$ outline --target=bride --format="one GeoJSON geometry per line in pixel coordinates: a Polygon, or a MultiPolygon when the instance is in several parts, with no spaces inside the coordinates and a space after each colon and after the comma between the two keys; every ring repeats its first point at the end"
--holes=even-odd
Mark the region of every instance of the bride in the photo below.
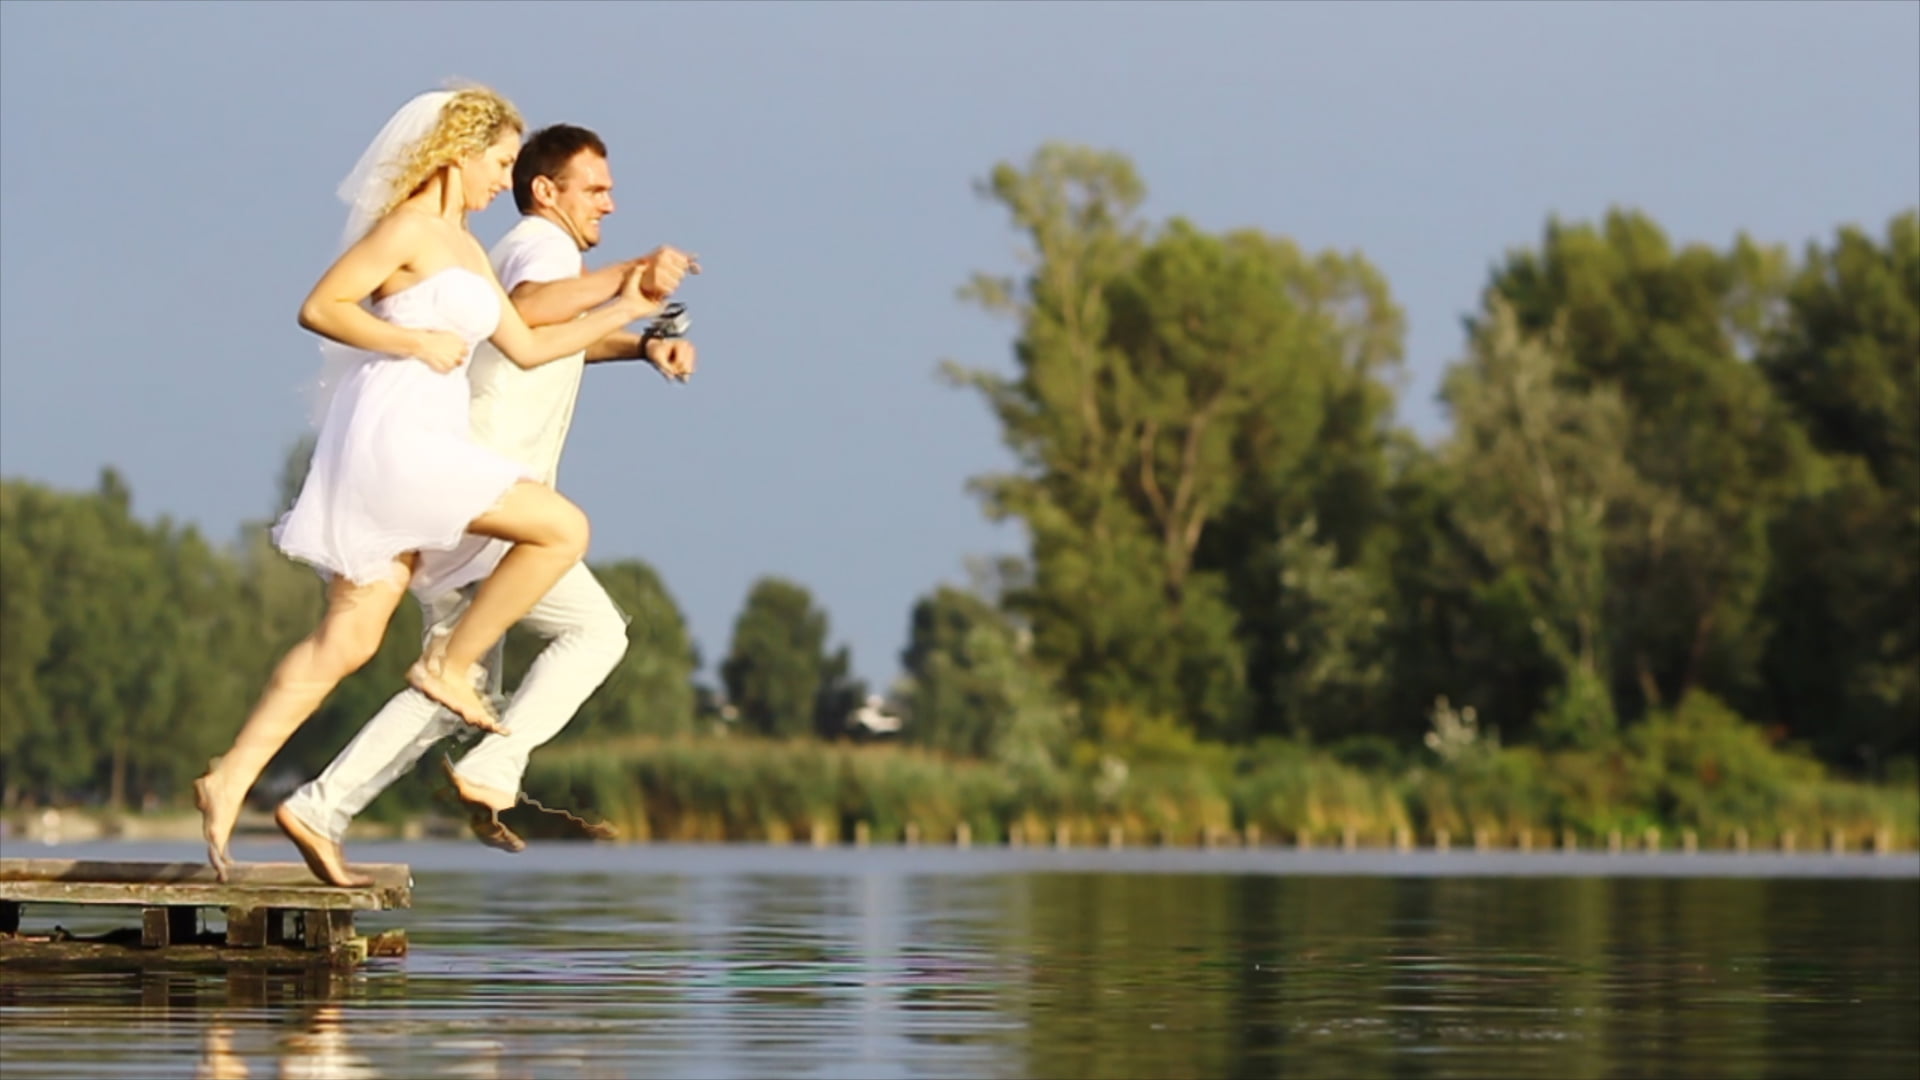
{"type": "Polygon", "coordinates": [[[477,661],[587,552],[589,528],[582,511],[519,465],[469,437],[467,360],[478,341],[489,338],[511,362],[528,369],[580,351],[609,333],[657,311],[651,262],[630,271],[614,301],[570,323],[529,329],[503,291],[466,218],[508,187],[525,124],[512,104],[489,89],[474,87],[420,94],[391,118],[339,190],[350,207],[344,252],[319,280],[300,308],[299,324],[324,338],[318,437],[307,479],[295,504],[273,531],[277,547],[328,577],[327,608],[317,628],[285,654],[230,749],[194,784],[210,861],[224,882],[230,864],[226,846],[247,792],[276,752],[340,681],[371,659],[405,590],[433,596],[484,579],[470,607],[449,636],[435,641],[408,672],[409,683],[477,728],[502,731],[491,704],[474,686],[477,661]]]}

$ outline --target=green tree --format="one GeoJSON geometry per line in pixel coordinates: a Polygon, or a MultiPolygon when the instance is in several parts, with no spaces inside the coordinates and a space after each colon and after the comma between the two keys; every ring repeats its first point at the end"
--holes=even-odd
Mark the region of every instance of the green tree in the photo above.
{"type": "Polygon", "coordinates": [[[141,523],[132,516],[130,491],[116,472],[106,469],[95,492],[70,495],[15,481],[0,486],[0,570],[5,579],[0,679],[6,798],[60,801],[76,799],[123,806],[177,795],[219,737],[215,718],[236,712],[244,684],[226,665],[244,654],[246,644],[232,618],[236,583],[230,566],[191,529],[141,523]]]}
{"type": "Polygon", "coordinates": [[[1787,295],[1786,317],[1758,364],[1825,457],[1830,486],[1798,498],[1783,510],[1772,533],[1776,551],[1766,604],[1774,629],[1765,664],[1770,699],[1789,730],[1811,739],[1827,759],[1872,769],[1890,757],[1920,755],[1920,211],[1908,211],[1890,221],[1883,244],[1854,227],[1840,229],[1829,249],[1811,245],[1787,295]]]}
{"type": "Polygon", "coordinates": [[[826,614],[815,607],[810,592],[796,583],[775,577],[763,577],[753,584],[733,628],[730,649],[720,668],[723,685],[742,725],[751,732],[778,737],[799,737],[819,730],[823,688],[831,685],[830,657],[825,652],[830,629],[826,614]]]}
{"type": "Polygon", "coordinates": [[[1038,151],[1025,171],[1001,163],[975,191],[1003,206],[1032,247],[1025,281],[977,273],[961,297],[1017,321],[1015,377],[943,364],[949,382],[975,389],[987,400],[1021,469],[1014,473],[981,477],[972,482],[991,517],[1023,519],[1032,545],[1033,581],[1005,598],[1034,625],[1036,654],[1059,667],[1069,695],[1085,703],[1156,693],[1154,668],[1165,684],[1161,583],[1141,574],[1157,564],[1153,542],[1127,506],[1116,479],[1138,438],[1112,414],[1109,387],[1126,362],[1110,341],[1110,288],[1135,262],[1144,237],[1134,214],[1146,191],[1129,163],[1120,155],[1051,143],[1038,151]]]}
{"type": "Polygon", "coordinates": [[[33,785],[32,769],[21,769],[21,762],[31,762],[34,747],[48,738],[52,707],[38,679],[38,672],[48,663],[56,627],[53,614],[46,609],[44,572],[36,550],[24,536],[22,518],[42,496],[39,491],[21,483],[0,484],[0,806],[11,807],[19,800],[24,788],[33,785]]]}
{"type": "Polygon", "coordinates": [[[1033,628],[1035,658],[1060,677],[1063,691],[1086,716],[1117,706],[1179,718],[1204,735],[1230,736],[1278,721],[1287,628],[1271,618],[1278,577],[1272,554],[1284,533],[1315,513],[1335,525],[1350,562],[1381,513],[1383,420],[1390,398],[1378,375],[1398,360],[1399,319],[1378,276],[1359,258],[1304,256],[1292,244],[1247,229],[1215,237],[1178,218],[1152,234],[1134,215],[1144,191],[1126,158],[1050,143],[1022,171],[1002,163],[980,190],[1004,206],[1029,243],[1031,272],[1022,282],[979,275],[962,295],[1019,323],[1013,376],[944,365],[949,380],[983,394],[1019,467],[975,481],[991,516],[1022,519],[1031,541],[1032,581],[1005,599],[1033,628]]]}
{"type": "Polygon", "coordinates": [[[1003,764],[1042,769],[1052,768],[1065,752],[1072,731],[1065,708],[1056,699],[1044,674],[1028,653],[1029,636],[990,601],[974,593],[944,585],[916,602],[911,616],[908,641],[900,656],[904,677],[901,699],[905,715],[902,739],[958,755],[995,760],[1003,764]]]}
{"type": "Polygon", "coordinates": [[[1629,420],[1623,397],[1614,386],[1584,386],[1575,378],[1559,326],[1541,337],[1524,334],[1506,301],[1495,294],[1476,326],[1471,358],[1448,374],[1443,393],[1456,425],[1445,459],[1460,481],[1452,507],[1453,521],[1489,578],[1482,590],[1483,603],[1530,628],[1534,646],[1556,675],[1538,732],[1552,743],[1597,747],[1610,739],[1617,723],[1610,688],[1608,528],[1664,494],[1642,482],[1626,458],[1629,420]]]}
{"type": "Polygon", "coordinates": [[[816,694],[814,713],[815,733],[823,739],[842,739],[850,736],[850,718],[865,701],[869,693],[868,685],[854,674],[851,650],[842,645],[825,658],[822,665],[820,686],[816,694]]]}
{"type": "MultiPolygon", "coordinates": [[[[1770,331],[1789,270],[1787,254],[1741,236],[1724,252],[1698,245],[1675,249],[1658,226],[1641,214],[1614,210],[1599,227],[1549,222],[1540,250],[1515,252],[1493,273],[1490,293],[1512,307],[1524,335],[1560,334],[1569,363],[1565,379],[1572,389],[1611,390],[1619,394],[1627,421],[1619,437],[1627,463],[1656,495],[1633,502],[1631,516],[1608,527],[1608,648],[1614,668],[1605,677],[1635,715],[1701,686],[1734,701],[1754,702],[1767,629],[1757,609],[1770,560],[1767,523],[1812,480],[1806,440],[1751,357],[1770,331]]],[[[1491,318],[1491,305],[1472,325],[1491,318]]]]}

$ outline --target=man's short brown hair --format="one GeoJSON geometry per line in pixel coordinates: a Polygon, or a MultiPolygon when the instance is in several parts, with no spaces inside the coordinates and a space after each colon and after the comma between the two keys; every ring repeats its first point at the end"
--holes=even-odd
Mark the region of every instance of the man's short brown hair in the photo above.
{"type": "Polygon", "coordinates": [[[531,214],[535,208],[532,190],[533,181],[542,176],[557,180],[574,157],[582,151],[590,150],[603,158],[607,158],[607,150],[601,138],[591,130],[567,124],[556,124],[541,129],[526,138],[513,168],[513,195],[516,206],[522,214],[531,214]]]}

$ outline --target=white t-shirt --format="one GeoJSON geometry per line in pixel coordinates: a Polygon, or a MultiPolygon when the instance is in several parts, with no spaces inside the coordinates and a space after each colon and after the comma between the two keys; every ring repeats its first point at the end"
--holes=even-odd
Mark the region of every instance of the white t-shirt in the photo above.
{"type": "MultiPolygon", "coordinates": [[[[557,486],[558,467],[575,408],[585,362],[584,351],[532,369],[519,368],[490,343],[482,341],[470,360],[471,403],[470,418],[473,435],[482,443],[535,470],[549,486],[557,486]]],[[[578,277],[583,271],[583,256],[572,238],[557,225],[539,216],[526,216],[490,252],[491,263],[504,289],[510,293],[519,283],[563,280],[578,277]]]]}

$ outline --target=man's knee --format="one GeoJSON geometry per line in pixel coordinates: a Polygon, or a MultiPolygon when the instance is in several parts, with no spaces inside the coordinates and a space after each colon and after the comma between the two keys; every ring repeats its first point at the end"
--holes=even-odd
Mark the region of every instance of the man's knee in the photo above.
{"type": "Polygon", "coordinates": [[[629,644],[625,620],[616,613],[611,611],[584,624],[578,631],[577,646],[581,655],[594,661],[602,678],[616,667],[626,652],[629,644]]]}

